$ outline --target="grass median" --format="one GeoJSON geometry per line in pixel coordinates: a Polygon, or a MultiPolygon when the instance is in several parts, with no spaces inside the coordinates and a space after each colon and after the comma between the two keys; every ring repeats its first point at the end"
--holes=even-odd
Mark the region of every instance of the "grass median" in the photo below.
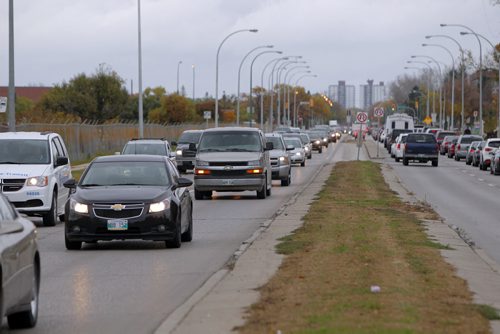
{"type": "Polygon", "coordinates": [[[267,285],[261,288],[261,300],[249,310],[246,325],[237,329],[242,333],[358,333],[489,333],[489,322],[472,302],[472,297],[465,282],[456,276],[453,268],[442,259],[439,250],[448,246],[438,244],[428,239],[420,219],[434,219],[436,214],[424,206],[413,206],[403,203],[385,183],[379,165],[371,162],[342,162],[337,164],[326,185],[304,219],[304,226],[288,237],[278,246],[278,251],[287,255],[280,269],[267,285]],[[371,286],[380,288],[380,292],[371,292],[371,286]]]}

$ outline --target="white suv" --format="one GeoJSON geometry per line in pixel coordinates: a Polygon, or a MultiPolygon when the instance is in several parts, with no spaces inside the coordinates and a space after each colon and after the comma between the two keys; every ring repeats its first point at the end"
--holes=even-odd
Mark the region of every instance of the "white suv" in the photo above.
{"type": "Polygon", "coordinates": [[[65,181],[72,178],[68,154],[63,140],[58,134],[50,132],[6,132],[0,134],[0,190],[13,204],[20,212],[32,216],[42,216],[44,226],[54,226],[59,218],[64,221],[64,205],[70,191],[62,185],[65,181]]]}

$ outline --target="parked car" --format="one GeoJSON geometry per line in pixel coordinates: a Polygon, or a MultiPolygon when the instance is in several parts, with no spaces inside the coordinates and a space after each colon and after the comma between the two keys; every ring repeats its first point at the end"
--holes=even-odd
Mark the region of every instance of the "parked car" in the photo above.
{"type": "Polygon", "coordinates": [[[470,144],[465,160],[467,161],[465,161],[467,165],[471,165],[472,164],[474,159],[473,158],[479,144],[481,144],[481,141],[474,141],[470,144]]]}
{"type": "Polygon", "coordinates": [[[405,134],[400,134],[398,137],[395,148],[395,152],[394,157],[396,162],[398,162],[403,158],[403,154],[405,149],[406,142],[408,134],[409,133],[403,133],[405,134]]]}
{"type": "Polygon", "coordinates": [[[482,149],[484,146],[486,142],[485,141],[481,141],[476,148],[473,154],[473,159],[472,164],[474,167],[478,167],[480,162],[480,156],[482,149]]]}
{"type": "Polygon", "coordinates": [[[473,141],[482,141],[482,137],[474,135],[460,135],[455,146],[454,158],[456,161],[460,161],[461,159],[466,157],[467,152],[470,145],[473,141]]]}
{"type": "Polygon", "coordinates": [[[480,155],[479,166],[481,170],[487,170],[488,167],[490,167],[492,157],[491,155],[492,151],[500,147],[500,138],[489,138],[491,139],[487,139],[480,153],[480,155]]]}
{"type": "Polygon", "coordinates": [[[449,146],[453,139],[458,139],[458,136],[454,135],[449,135],[444,137],[440,145],[440,154],[443,155],[447,154],[449,146]]]}
{"type": "Polygon", "coordinates": [[[197,145],[202,134],[203,130],[187,130],[182,133],[177,142],[176,153],[176,158],[177,168],[180,173],[185,173],[189,169],[194,169],[195,160],[196,156],[196,151],[189,150],[189,145],[193,143],[193,144],[197,145]]]}
{"type": "Polygon", "coordinates": [[[438,158],[439,156],[437,142],[435,136],[431,134],[419,133],[411,133],[407,135],[406,140],[405,148],[403,154],[403,165],[407,166],[409,163],[409,161],[416,161],[424,163],[431,161],[433,167],[438,167],[438,158]]]}
{"type": "Polygon", "coordinates": [[[64,220],[64,204],[70,192],[63,187],[63,183],[72,177],[68,152],[61,136],[51,132],[6,132],[0,134],[0,190],[19,211],[29,216],[42,216],[44,226],[55,226],[57,219],[64,220]]]}
{"type": "Polygon", "coordinates": [[[84,242],[95,242],[99,240],[112,240],[137,239],[163,241],[168,248],[179,248],[182,241],[188,242],[192,240],[193,235],[192,212],[192,200],[188,188],[193,181],[179,176],[176,166],[165,156],[140,155],[116,155],[99,157],[93,160],[83,173],[79,182],[73,179],[67,181],[64,186],[73,190],[65,206],[66,221],[65,226],[65,245],[68,250],[79,250],[84,242]]]}
{"type": "Polygon", "coordinates": [[[287,147],[289,146],[293,146],[292,150],[288,151],[289,157],[290,160],[292,164],[299,164],[303,167],[305,166],[306,158],[306,153],[303,146],[301,141],[299,138],[289,137],[284,137],[284,140],[287,147]]]}
{"type": "Polygon", "coordinates": [[[491,174],[497,175],[500,174],[500,149],[495,149],[494,154],[491,160],[491,164],[490,169],[491,174]]]}
{"type": "Polygon", "coordinates": [[[126,143],[122,151],[122,154],[127,155],[127,154],[136,155],[157,155],[164,156],[170,159],[173,164],[176,165],[176,153],[172,151],[170,143],[166,139],[162,138],[138,138],[132,139],[126,143]]]}
{"type": "Polygon", "coordinates": [[[435,134],[438,145],[441,146],[442,143],[444,138],[447,136],[452,136],[456,135],[456,133],[452,131],[442,130],[440,130],[435,133],[437,134],[435,134]]]}
{"type": "MultiPolygon", "coordinates": [[[[264,135],[259,129],[244,127],[221,127],[208,129],[204,131],[198,145],[195,167],[194,186],[195,198],[199,200],[212,196],[212,191],[256,191],[258,199],[263,199],[271,195],[272,179],[272,170],[269,155],[269,151],[273,149],[273,144],[266,141],[264,135]]],[[[196,149],[195,145],[191,143],[191,149],[196,149]]]]}
{"type": "Polygon", "coordinates": [[[19,214],[4,195],[0,193],[0,264],[1,270],[0,319],[7,315],[8,326],[12,329],[33,327],[37,324],[38,313],[40,278],[40,257],[37,244],[36,229],[33,223],[19,214]]]}
{"type": "Polygon", "coordinates": [[[452,139],[448,146],[447,155],[448,158],[453,158],[455,154],[455,150],[457,141],[458,141],[458,137],[453,139],[452,139]]]}
{"type": "Polygon", "coordinates": [[[278,133],[269,133],[265,134],[266,142],[271,142],[273,145],[273,149],[269,151],[272,173],[272,180],[281,180],[281,186],[289,186],[291,182],[291,163],[287,152],[293,149],[291,146],[289,147],[286,146],[284,141],[282,135],[278,133]]]}

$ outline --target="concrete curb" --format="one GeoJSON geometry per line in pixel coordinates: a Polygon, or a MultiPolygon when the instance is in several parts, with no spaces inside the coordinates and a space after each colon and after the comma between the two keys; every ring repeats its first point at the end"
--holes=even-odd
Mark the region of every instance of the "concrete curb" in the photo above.
{"type": "MultiPolygon", "coordinates": [[[[185,302],[165,319],[155,332],[156,334],[171,333],[190,333],[197,332],[214,333],[227,332],[239,323],[231,324],[225,321],[213,321],[208,311],[203,312],[197,324],[192,321],[183,328],[179,328],[196,306],[210,295],[214,298],[223,298],[227,295],[227,291],[216,291],[218,285],[227,280],[227,285],[242,299],[247,300],[235,304],[229,318],[234,321],[237,314],[239,319],[242,315],[242,309],[249,306],[256,301],[259,293],[254,290],[259,286],[249,287],[242,288],[241,279],[237,287],[232,286],[231,280],[235,280],[234,270],[229,269],[245,266],[240,264],[241,260],[258,241],[262,241],[264,233],[269,231],[276,221],[288,226],[279,226],[281,234],[286,230],[283,236],[288,234],[302,225],[302,218],[308,210],[309,204],[296,203],[310,201],[323,186],[326,180],[321,180],[319,188],[310,186],[317,181],[318,177],[321,173],[329,173],[334,165],[326,161],[317,170],[311,179],[282,206],[271,219],[266,220],[261,226],[250,238],[243,242],[239,248],[225,265],[225,269],[221,269],[214,274],[185,302]],[[288,213],[289,208],[294,213],[288,213]],[[308,196],[303,195],[308,192],[308,196]],[[312,189],[314,193],[310,194],[312,189]]],[[[276,258],[267,260],[273,263],[264,264],[265,268],[264,273],[266,282],[274,273],[281,263],[283,256],[276,254],[274,248],[278,241],[274,240],[275,244],[266,239],[264,247],[254,247],[262,251],[271,248],[276,258]]],[[[337,152],[336,145],[330,159],[333,159],[337,152]]],[[[277,239],[276,233],[270,233],[272,238],[277,239]]],[[[225,312],[219,312],[219,316],[225,312]]],[[[248,273],[250,276],[255,273],[248,273]]]]}

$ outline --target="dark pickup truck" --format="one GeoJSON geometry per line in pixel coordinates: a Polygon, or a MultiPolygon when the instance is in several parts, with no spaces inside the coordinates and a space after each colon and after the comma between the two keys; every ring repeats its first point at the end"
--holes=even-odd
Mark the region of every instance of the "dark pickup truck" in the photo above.
{"type": "Polygon", "coordinates": [[[439,148],[435,136],[431,134],[421,133],[412,133],[407,136],[405,148],[403,154],[403,165],[407,166],[410,160],[425,163],[432,160],[432,166],[437,168],[438,164],[439,148]]]}

